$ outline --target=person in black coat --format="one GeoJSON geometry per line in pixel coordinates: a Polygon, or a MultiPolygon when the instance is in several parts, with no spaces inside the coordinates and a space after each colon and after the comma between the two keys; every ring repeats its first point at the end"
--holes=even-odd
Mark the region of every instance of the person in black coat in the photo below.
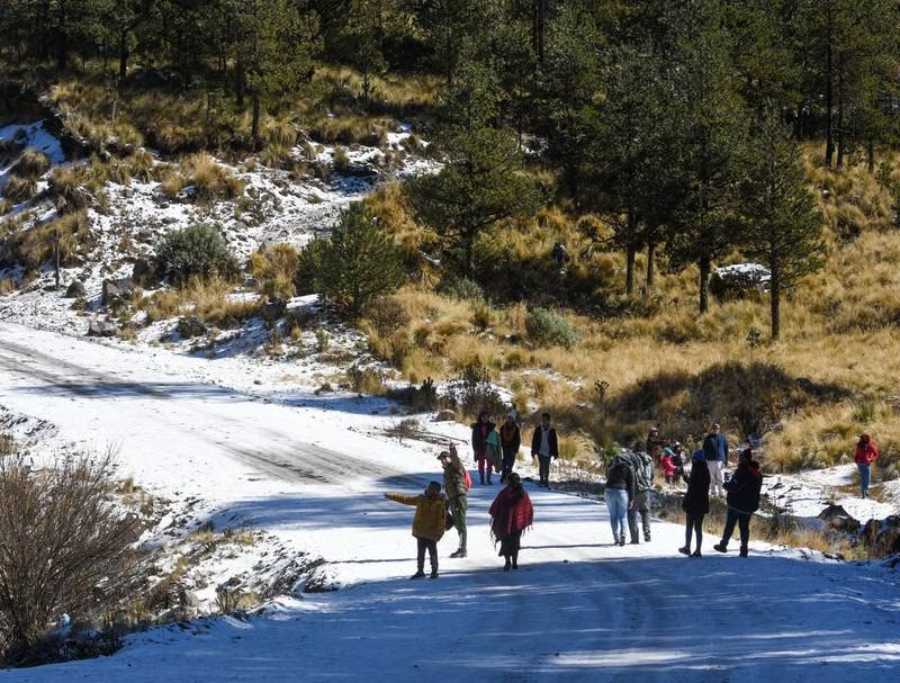
{"type": "Polygon", "coordinates": [[[688,489],[683,498],[682,507],[686,514],[685,547],[679,548],[679,552],[685,555],[698,558],[702,556],[701,552],[703,519],[709,511],[709,491],[711,480],[710,471],[701,450],[694,454],[690,476],[686,478],[688,482],[688,489]],[[691,547],[692,531],[696,538],[696,550],[691,554],[691,547]]]}
{"type": "Polygon", "coordinates": [[[534,431],[532,439],[532,458],[537,457],[539,465],[540,486],[549,487],[549,477],[551,460],[559,457],[558,440],[556,430],[551,425],[551,415],[545,412],[542,416],[542,423],[534,431]]]}
{"type": "Polygon", "coordinates": [[[727,552],[727,546],[736,525],[739,527],[741,540],[740,557],[747,557],[750,533],[749,526],[752,515],[759,507],[762,479],[762,475],[758,463],[752,459],[752,452],[749,448],[741,453],[738,466],[733,477],[725,485],[728,509],[725,526],[721,542],[714,546],[715,550],[723,553],[727,552]]]}

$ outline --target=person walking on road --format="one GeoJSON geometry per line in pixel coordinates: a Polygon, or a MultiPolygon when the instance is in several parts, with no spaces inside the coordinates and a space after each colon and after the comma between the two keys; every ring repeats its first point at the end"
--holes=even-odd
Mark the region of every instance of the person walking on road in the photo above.
{"type": "Polygon", "coordinates": [[[549,488],[550,465],[552,460],[559,457],[558,440],[556,430],[551,425],[551,415],[545,411],[542,415],[542,423],[534,432],[532,440],[532,458],[537,457],[539,464],[539,471],[540,485],[549,488]]]}
{"type": "Polygon", "coordinates": [[[724,495],[723,483],[724,471],[728,463],[728,445],[727,438],[722,434],[720,425],[716,423],[712,425],[710,432],[703,441],[703,452],[711,475],[711,491],[713,495],[720,496],[724,495]]]}
{"type": "Polygon", "coordinates": [[[610,518],[614,544],[625,546],[625,531],[627,515],[631,502],[634,496],[634,479],[629,462],[619,454],[612,462],[607,471],[607,479],[605,489],[605,496],[610,518]]]}
{"type": "Polygon", "coordinates": [[[653,485],[653,461],[649,453],[641,452],[634,452],[632,456],[634,481],[634,496],[628,511],[628,522],[632,544],[638,544],[640,536],[637,524],[637,518],[640,514],[645,543],[651,541],[650,519],[650,495],[653,485]]]}
{"type": "Polygon", "coordinates": [[[685,545],[678,551],[685,555],[698,558],[702,556],[701,550],[702,544],[702,528],[704,517],[709,511],[709,490],[711,480],[709,470],[702,451],[698,451],[694,456],[687,489],[682,502],[682,507],[686,514],[685,545]],[[696,539],[696,550],[691,554],[692,532],[696,539]]]}
{"type": "Polygon", "coordinates": [[[512,471],[521,445],[521,433],[514,413],[510,412],[500,429],[500,443],[502,451],[502,464],[501,483],[505,482],[512,471]]]}
{"type": "Polygon", "coordinates": [[[749,526],[752,515],[759,507],[762,477],[758,463],[752,459],[752,449],[745,449],[739,457],[739,463],[734,475],[725,485],[727,492],[727,513],[726,522],[721,542],[713,547],[719,552],[725,553],[736,524],[739,526],[741,539],[740,556],[747,557],[750,533],[749,526]]]}
{"type": "Polygon", "coordinates": [[[490,507],[492,537],[501,544],[499,555],[505,558],[504,572],[518,568],[518,558],[521,545],[521,537],[524,531],[532,525],[534,512],[532,503],[517,473],[513,472],[508,475],[506,487],[501,490],[490,507]]]}
{"type": "Polygon", "coordinates": [[[451,445],[450,450],[441,452],[438,457],[443,469],[444,487],[448,499],[448,503],[458,535],[459,541],[458,549],[449,556],[453,558],[465,558],[467,554],[467,529],[468,487],[469,478],[464,466],[456,452],[455,447],[451,445]]]}
{"type": "Polygon", "coordinates": [[[495,430],[495,424],[489,420],[486,411],[482,411],[478,417],[478,421],[472,425],[472,431],[471,442],[474,455],[474,459],[477,464],[481,486],[486,483],[490,484],[493,465],[490,460],[488,451],[489,447],[489,434],[495,430]]]}
{"type": "Polygon", "coordinates": [[[385,498],[402,504],[416,507],[412,527],[412,534],[417,540],[417,571],[410,579],[419,579],[425,577],[424,564],[426,549],[430,558],[431,571],[430,578],[437,579],[439,564],[438,559],[437,544],[445,532],[447,520],[447,500],[441,493],[441,486],[439,482],[431,481],[422,495],[413,496],[391,493],[386,493],[385,498]]]}
{"type": "Polygon", "coordinates": [[[863,433],[859,438],[855,451],[854,459],[858,469],[861,494],[862,499],[868,498],[868,492],[871,476],[871,466],[878,458],[880,454],[876,444],[869,434],[863,433]]]}

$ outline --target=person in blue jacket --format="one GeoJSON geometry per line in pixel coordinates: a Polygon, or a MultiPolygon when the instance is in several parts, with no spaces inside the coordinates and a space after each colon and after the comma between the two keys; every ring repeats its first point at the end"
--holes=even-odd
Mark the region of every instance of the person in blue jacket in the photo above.
{"type": "Polygon", "coordinates": [[[722,434],[720,425],[716,423],[711,426],[710,432],[703,441],[704,458],[709,468],[711,481],[710,493],[720,497],[724,495],[724,471],[727,466],[729,453],[727,438],[722,434]]]}

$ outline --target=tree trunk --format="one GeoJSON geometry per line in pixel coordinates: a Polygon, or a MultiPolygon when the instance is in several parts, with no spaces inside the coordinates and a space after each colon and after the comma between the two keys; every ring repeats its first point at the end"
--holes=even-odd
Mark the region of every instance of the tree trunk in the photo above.
{"type": "Polygon", "coordinates": [[[699,310],[702,315],[709,311],[709,280],[711,269],[711,259],[707,256],[701,256],[698,263],[700,272],[699,277],[699,310]]]}
{"type": "Polygon", "coordinates": [[[120,83],[124,82],[127,76],[127,69],[129,56],[128,43],[128,32],[124,30],[120,32],[119,49],[119,79],[120,83]]]}
{"type": "Polygon", "coordinates": [[[773,254],[771,259],[770,292],[771,322],[771,337],[774,342],[780,338],[780,305],[781,283],[780,264],[777,257],[773,254]]]}
{"type": "Polygon", "coordinates": [[[838,99],[837,122],[837,156],[836,167],[839,169],[843,167],[846,149],[845,135],[844,130],[844,96],[843,73],[843,66],[839,59],[838,72],[838,99]]]}
{"type": "Polygon", "coordinates": [[[253,142],[254,148],[258,148],[260,143],[259,130],[261,111],[261,107],[260,96],[258,92],[254,92],[252,96],[252,120],[251,137],[253,142]]]}
{"type": "Polygon", "coordinates": [[[236,106],[241,110],[244,106],[244,94],[245,90],[244,85],[244,68],[242,62],[239,60],[236,65],[235,69],[234,86],[235,90],[236,106]]]}
{"type": "Polygon", "coordinates": [[[626,249],[626,294],[629,298],[633,295],[634,289],[635,273],[636,249],[633,245],[629,243],[626,249]]]}
{"type": "Polygon", "coordinates": [[[833,110],[833,106],[832,71],[833,65],[831,37],[829,32],[826,54],[826,90],[825,94],[826,102],[826,141],[825,164],[828,168],[832,167],[834,151],[833,110]]]}
{"type": "Polygon", "coordinates": [[[546,0],[534,0],[533,42],[535,52],[537,53],[539,64],[544,64],[545,48],[546,3],[546,0]]]}
{"type": "Polygon", "coordinates": [[[654,287],[655,279],[655,257],[656,245],[654,241],[650,241],[647,245],[647,257],[646,282],[645,295],[649,297],[654,287]]]}

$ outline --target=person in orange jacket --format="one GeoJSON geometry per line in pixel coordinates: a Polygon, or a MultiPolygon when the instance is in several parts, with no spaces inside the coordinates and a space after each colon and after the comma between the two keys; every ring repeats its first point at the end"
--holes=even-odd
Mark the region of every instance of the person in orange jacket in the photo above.
{"type": "Polygon", "coordinates": [[[876,444],[869,434],[863,433],[860,437],[856,447],[854,459],[858,469],[859,473],[861,494],[862,498],[867,498],[871,474],[871,466],[878,458],[880,454],[876,444]]]}

